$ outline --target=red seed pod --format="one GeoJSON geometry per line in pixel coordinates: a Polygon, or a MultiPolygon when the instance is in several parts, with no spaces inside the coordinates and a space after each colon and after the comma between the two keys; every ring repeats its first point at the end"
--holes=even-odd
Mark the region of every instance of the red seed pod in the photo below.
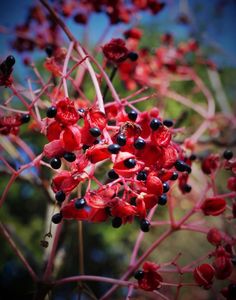
{"type": "Polygon", "coordinates": [[[222,236],[220,232],[217,228],[211,228],[208,233],[207,235],[207,239],[209,242],[210,243],[216,246],[220,245],[222,241],[222,236]]]}
{"type": "Polygon", "coordinates": [[[66,193],[71,192],[81,181],[85,180],[86,176],[86,175],[81,176],[77,178],[77,177],[72,176],[72,173],[68,171],[62,171],[52,179],[52,188],[55,193],[62,190],[66,193]]]}
{"type": "Polygon", "coordinates": [[[227,182],[227,188],[232,191],[236,191],[236,176],[234,177],[230,177],[227,182]]]}
{"type": "Polygon", "coordinates": [[[153,131],[151,135],[151,139],[154,144],[160,147],[167,147],[169,144],[171,140],[171,133],[169,129],[165,126],[160,126],[157,130],[153,131]]]}
{"type": "Polygon", "coordinates": [[[62,144],[60,140],[54,140],[44,146],[44,150],[43,153],[47,158],[60,157],[64,154],[65,151],[62,144]]]}
{"type": "Polygon", "coordinates": [[[86,151],[86,156],[90,162],[95,163],[99,162],[111,157],[111,153],[109,152],[106,144],[98,144],[93,146],[86,151]]]}
{"type": "Polygon", "coordinates": [[[206,174],[210,174],[215,171],[219,164],[219,155],[217,154],[212,154],[202,160],[202,171],[206,174]]]}
{"type": "Polygon", "coordinates": [[[105,128],[107,121],[106,117],[104,113],[100,111],[92,109],[91,108],[87,114],[86,113],[86,118],[91,127],[96,127],[102,130],[105,128]]]}
{"type": "Polygon", "coordinates": [[[79,119],[80,117],[75,107],[74,102],[69,99],[70,98],[66,98],[62,100],[61,100],[56,103],[57,111],[56,117],[55,118],[58,122],[63,124],[64,125],[72,125],[76,123],[79,119]]]}
{"type": "Polygon", "coordinates": [[[152,194],[156,194],[154,195],[158,196],[162,195],[163,191],[163,184],[161,180],[156,176],[150,173],[147,178],[146,185],[147,189],[147,193],[152,194]]]}
{"type": "Polygon", "coordinates": [[[213,265],[215,269],[216,273],[215,272],[215,277],[218,279],[223,280],[229,277],[231,274],[233,270],[233,266],[231,260],[228,256],[227,254],[225,255],[221,255],[215,258],[213,265]]]}
{"type": "Polygon", "coordinates": [[[133,206],[130,204],[126,202],[119,200],[116,205],[111,209],[111,213],[113,216],[122,218],[124,217],[133,216],[137,214],[137,207],[133,206]]]}
{"type": "Polygon", "coordinates": [[[81,144],[81,137],[80,128],[77,126],[70,126],[66,128],[61,132],[60,137],[61,142],[65,150],[66,151],[70,152],[80,149],[82,145],[81,144]]]}
{"type": "Polygon", "coordinates": [[[107,59],[115,63],[119,63],[123,61],[127,58],[129,52],[125,45],[125,41],[121,39],[112,39],[109,43],[105,44],[102,49],[104,54],[107,59]]]}
{"type": "Polygon", "coordinates": [[[213,278],[215,274],[215,270],[213,266],[209,264],[205,263],[205,264],[200,265],[197,267],[195,269],[193,273],[195,281],[200,285],[198,286],[202,286],[207,289],[208,289],[211,287],[213,278]]]}
{"type": "Polygon", "coordinates": [[[144,163],[138,160],[136,160],[134,155],[128,152],[119,152],[119,154],[118,154],[113,168],[118,175],[126,177],[130,177],[132,176],[143,168],[144,164],[144,163]],[[131,159],[133,162],[133,167],[130,167],[132,168],[127,167],[127,162],[131,159]]]}
{"type": "Polygon", "coordinates": [[[109,216],[106,210],[105,209],[91,208],[90,212],[89,210],[88,220],[91,222],[103,222],[107,220],[109,216]]]}
{"type": "Polygon", "coordinates": [[[63,129],[61,125],[58,122],[54,121],[53,122],[49,124],[46,131],[46,135],[49,141],[51,141],[56,140],[60,138],[60,135],[63,129]]]}
{"type": "Polygon", "coordinates": [[[226,203],[225,199],[221,198],[217,198],[211,197],[212,198],[207,198],[203,203],[201,207],[202,210],[205,215],[217,216],[221,214],[225,211],[226,207],[226,203]]]}
{"type": "Polygon", "coordinates": [[[140,279],[138,281],[139,287],[144,290],[148,291],[152,291],[157,289],[161,287],[161,283],[163,280],[162,276],[157,272],[157,269],[160,267],[154,263],[150,262],[145,262],[143,266],[144,276],[140,279]]]}

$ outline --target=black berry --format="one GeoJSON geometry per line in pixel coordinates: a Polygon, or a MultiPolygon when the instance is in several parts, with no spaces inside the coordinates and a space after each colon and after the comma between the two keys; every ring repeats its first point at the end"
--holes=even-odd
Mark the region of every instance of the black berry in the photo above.
{"type": "Polygon", "coordinates": [[[57,192],[56,191],[55,198],[59,203],[61,203],[65,200],[66,196],[66,194],[61,190],[57,192]]]}
{"type": "Polygon", "coordinates": [[[118,179],[119,177],[119,176],[112,168],[108,173],[108,177],[111,179],[118,179]]]}
{"type": "Polygon", "coordinates": [[[82,149],[85,151],[86,150],[91,146],[84,144],[82,147],[82,149]]]}
{"type": "Polygon", "coordinates": [[[124,160],[124,165],[128,168],[130,169],[135,167],[136,165],[136,160],[131,158],[124,160]]]}
{"type": "Polygon", "coordinates": [[[51,221],[53,221],[51,222],[55,224],[59,224],[62,220],[63,217],[61,213],[57,213],[53,215],[51,221]]]}
{"type": "Polygon", "coordinates": [[[161,205],[165,205],[167,202],[167,195],[166,194],[162,194],[162,195],[158,197],[158,204],[161,205]]]}
{"type": "Polygon", "coordinates": [[[90,128],[89,130],[90,134],[94,137],[97,137],[101,135],[101,132],[99,128],[95,127],[94,128],[90,128]]]}
{"type": "Polygon", "coordinates": [[[163,193],[167,193],[169,191],[170,187],[168,183],[166,182],[164,182],[163,185],[163,193]]]}
{"type": "Polygon", "coordinates": [[[197,159],[197,158],[196,154],[191,154],[189,158],[192,162],[193,161],[197,159]]]}
{"type": "Polygon", "coordinates": [[[131,198],[130,199],[130,203],[131,205],[136,206],[136,201],[137,197],[133,197],[131,198]]]}
{"type": "Polygon", "coordinates": [[[118,154],[120,150],[120,145],[116,144],[112,144],[108,146],[108,151],[113,154],[118,154]]]}
{"type": "Polygon", "coordinates": [[[141,280],[144,276],[144,271],[142,270],[137,270],[134,274],[134,278],[138,280],[141,280]]]}
{"type": "Polygon", "coordinates": [[[61,162],[60,158],[52,158],[50,162],[51,167],[54,169],[59,169],[61,166],[61,162]]]}
{"type": "Polygon", "coordinates": [[[161,121],[157,119],[152,119],[150,123],[150,128],[155,131],[156,130],[162,125],[161,121]]]}
{"type": "Polygon", "coordinates": [[[144,232],[148,232],[150,229],[150,222],[148,220],[144,219],[142,221],[141,219],[140,225],[140,229],[144,232]]]}
{"type": "Polygon", "coordinates": [[[136,139],[134,143],[134,147],[139,150],[144,148],[146,144],[145,140],[141,138],[137,138],[139,139],[136,139]]]}
{"type": "Polygon", "coordinates": [[[29,114],[25,114],[21,116],[21,122],[24,123],[28,123],[30,120],[30,115],[29,114]]]}
{"type": "Polygon", "coordinates": [[[141,181],[145,181],[147,178],[147,173],[145,171],[141,171],[137,174],[137,178],[136,176],[137,180],[141,181]]]}
{"type": "Polygon", "coordinates": [[[51,57],[53,54],[54,48],[53,50],[53,45],[48,44],[45,49],[45,51],[48,57],[51,57]]]}
{"type": "Polygon", "coordinates": [[[136,111],[132,109],[128,114],[128,118],[133,121],[135,121],[136,120],[138,115],[136,111]]]}
{"type": "Polygon", "coordinates": [[[174,124],[172,120],[167,119],[163,121],[163,124],[167,127],[172,127],[174,124]]]}
{"type": "Polygon", "coordinates": [[[112,227],[117,228],[119,228],[122,224],[122,219],[120,217],[116,217],[112,219],[112,227]]]}
{"type": "Polygon", "coordinates": [[[185,184],[183,187],[184,192],[188,193],[191,192],[192,188],[189,184],[185,184]]]}
{"type": "Polygon", "coordinates": [[[78,111],[78,112],[83,114],[84,112],[85,114],[85,110],[83,108],[79,108],[78,111]]]}
{"type": "Polygon", "coordinates": [[[118,134],[117,137],[117,139],[116,140],[118,145],[123,146],[126,144],[126,136],[125,135],[121,133],[122,134],[118,134]]]}
{"type": "Polygon", "coordinates": [[[76,209],[80,209],[84,208],[86,204],[86,200],[84,198],[80,198],[76,200],[74,204],[76,209]]]}
{"type": "Polygon", "coordinates": [[[48,108],[47,113],[47,117],[50,118],[54,118],[55,117],[57,113],[57,109],[56,106],[52,106],[48,108]]]}
{"type": "Polygon", "coordinates": [[[72,162],[76,160],[76,155],[72,152],[66,152],[67,153],[64,153],[63,157],[65,157],[63,158],[69,162],[72,162]]]}
{"type": "Polygon", "coordinates": [[[5,61],[5,63],[8,69],[11,69],[15,63],[15,59],[14,56],[11,55],[7,57],[5,61]]]}
{"type": "Polygon", "coordinates": [[[233,155],[233,152],[230,150],[226,149],[223,154],[224,159],[228,160],[232,159],[233,155]]]}
{"type": "Polygon", "coordinates": [[[191,173],[191,167],[185,163],[185,162],[181,160],[177,160],[175,163],[175,167],[178,171],[182,172],[187,171],[189,173],[191,173]]]}
{"type": "Polygon", "coordinates": [[[138,54],[135,52],[129,52],[128,57],[131,61],[136,61],[138,58],[138,54]]]}
{"type": "Polygon", "coordinates": [[[174,171],[170,179],[170,180],[174,181],[174,180],[178,179],[178,173],[174,171]]]}

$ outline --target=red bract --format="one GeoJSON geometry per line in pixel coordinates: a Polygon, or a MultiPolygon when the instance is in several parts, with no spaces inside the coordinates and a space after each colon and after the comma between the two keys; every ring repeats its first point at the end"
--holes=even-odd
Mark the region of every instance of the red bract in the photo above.
{"type": "Polygon", "coordinates": [[[112,201],[113,202],[117,200],[112,200],[112,197],[109,195],[106,197],[105,198],[103,193],[99,194],[99,191],[93,192],[94,191],[87,193],[85,197],[86,199],[87,204],[92,207],[97,208],[104,208],[111,205],[112,201]]]}
{"type": "Polygon", "coordinates": [[[66,128],[62,131],[60,135],[60,139],[63,146],[66,151],[73,151],[77,150],[81,148],[81,137],[80,128],[77,126],[70,126],[66,128]]]}
{"type": "Polygon", "coordinates": [[[208,289],[211,287],[213,278],[214,278],[215,272],[215,270],[212,265],[206,263],[206,264],[199,265],[199,266],[195,268],[193,273],[195,280],[199,285],[204,287],[204,288],[208,289]]]}
{"type": "Polygon", "coordinates": [[[147,189],[147,193],[151,194],[155,194],[156,196],[160,196],[163,192],[163,185],[161,180],[156,176],[152,174],[149,174],[147,178],[146,185],[147,189]]]}
{"type": "Polygon", "coordinates": [[[208,233],[207,236],[207,240],[212,244],[217,246],[221,244],[222,240],[222,236],[220,232],[217,228],[211,228],[208,233]]]}
{"type": "Polygon", "coordinates": [[[91,128],[92,127],[96,127],[102,130],[105,128],[107,120],[105,114],[100,111],[96,110],[90,109],[88,113],[86,114],[86,118],[91,128]]]}
{"type": "Polygon", "coordinates": [[[52,141],[60,138],[61,131],[63,130],[63,129],[59,123],[55,121],[55,122],[50,123],[47,128],[46,133],[46,135],[49,141],[52,141]]]}
{"type": "Polygon", "coordinates": [[[113,169],[115,170],[115,172],[121,176],[127,177],[131,177],[132,176],[136,173],[143,168],[144,164],[140,161],[136,161],[136,165],[132,168],[127,168],[127,166],[125,166],[124,161],[128,159],[135,159],[135,156],[132,154],[128,152],[120,152],[117,156],[113,169]]]}
{"type": "Polygon", "coordinates": [[[54,140],[44,146],[44,150],[43,152],[46,157],[49,158],[57,157],[61,157],[65,151],[62,144],[60,140],[54,140]]]}
{"type": "Polygon", "coordinates": [[[157,269],[160,267],[154,263],[150,262],[146,262],[143,264],[143,268],[144,274],[143,278],[138,280],[138,284],[141,289],[148,291],[152,291],[157,289],[160,288],[161,284],[161,283],[163,280],[162,276],[157,272],[157,269]]]}
{"type": "Polygon", "coordinates": [[[76,123],[79,119],[79,115],[76,109],[75,108],[74,102],[69,99],[70,98],[65,98],[65,99],[58,101],[56,105],[57,109],[57,113],[55,118],[58,122],[63,124],[66,125],[72,125],[76,123]]]}
{"type": "Polygon", "coordinates": [[[125,45],[125,41],[121,39],[112,39],[109,43],[105,44],[102,49],[104,54],[107,59],[115,63],[119,63],[123,61],[127,58],[128,54],[128,50],[125,45]]]}
{"type": "Polygon", "coordinates": [[[76,199],[74,199],[72,200],[61,208],[61,212],[64,219],[70,219],[83,220],[87,220],[88,218],[88,212],[84,209],[76,209],[75,204],[76,199]]]}
{"type": "Polygon", "coordinates": [[[121,218],[135,215],[137,211],[137,208],[124,201],[118,199],[117,203],[111,210],[111,214],[116,217],[120,217],[121,218]]]}
{"type": "Polygon", "coordinates": [[[205,174],[210,174],[215,171],[219,164],[219,155],[215,154],[211,154],[202,161],[202,169],[205,174]]]}
{"type": "Polygon", "coordinates": [[[89,212],[88,220],[91,222],[103,222],[107,220],[108,219],[108,215],[105,209],[90,208],[92,209],[89,212]]]}
{"type": "Polygon", "coordinates": [[[217,198],[211,197],[213,198],[207,198],[203,203],[201,207],[202,210],[205,215],[217,216],[221,214],[225,211],[226,207],[226,203],[225,199],[221,198],[217,198]]]}
{"type": "Polygon", "coordinates": [[[169,145],[171,138],[171,134],[169,129],[165,126],[160,126],[157,130],[152,132],[151,139],[154,144],[161,147],[167,147],[169,145]]]}
{"type": "Polygon", "coordinates": [[[63,191],[66,193],[68,193],[72,191],[79,183],[79,182],[84,180],[85,178],[85,174],[83,177],[79,177],[77,178],[72,176],[72,173],[68,171],[62,171],[52,179],[52,188],[54,192],[63,191]]]}
{"type": "Polygon", "coordinates": [[[98,144],[89,148],[86,152],[86,156],[90,162],[95,163],[99,162],[111,157],[111,153],[109,152],[107,148],[108,146],[105,144],[98,144]]]}

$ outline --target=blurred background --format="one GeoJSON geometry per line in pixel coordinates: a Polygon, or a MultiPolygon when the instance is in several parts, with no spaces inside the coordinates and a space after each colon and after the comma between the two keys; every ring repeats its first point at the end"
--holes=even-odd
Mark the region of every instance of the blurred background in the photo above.
{"type": "MultiPolygon", "coordinates": [[[[227,97],[232,106],[235,107],[236,50],[235,28],[236,24],[236,0],[215,0],[211,1],[197,0],[166,0],[166,6],[162,12],[154,16],[147,12],[140,14],[138,18],[138,25],[143,29],[144,33],[141,43],[143,47],[156,48],[160,43],[160,36],[165,33],[172,33],[177,42],[185,41],[190,37],[195,38],[199,43],[205,56],[212,60],[216,64],[227,97]]],[[[39,174],[37,170],[33,168],[22,173],[21,178],[14,183],[9,192],[5,203],[0,211],[0,220],[6,224],[14,240],[38,273],[42,272],[47,250],[40,246],[40,242],[48,231],[49,224],[45,220],[50,219],[53,209],[53,205],[48,192],[43,189],[41,183],[37,179],[39,175],[49,182],[51,174],[46,170],[39,174]]],[[[107,223],[95,225],[84,223],[85,273],[118,278],[125,270],[129,262],[130,254],[139,231],[139,223],[134,223],[123,226],[117,230],[107,223]]],[[[22,83],[33,73],[24,64],[24,59],[29,57],[40,63],[45,57],[45,53],[41,51],[18,53],[12,47],[15,26],[24,22],[31,5],[38,2],[33,0],[9,1],[3,0],[0,4],[0,58],[4,59],[9,53],[16,57],[14,77],[22,83]]],[[[1,253],[0,258],[0,300],[16,299],[23,300],[31,299],[35,288],[27,272],[4,239],[0,236],[1,253]]],[[[163,244],[149,258],[158,263],[165,262],[171,259],[180,252],[184,253],[180,259],[180,263],[185,264],[212,249],[206,242],[205,235],[183,232],[177,232],[163,244]],[[196,254],[196,246],[199,249],[196,254]]],[[[62,235],[60,241],[55,270],[55,275],[59,278],[76,275],[79,271],[78,242],[78,222],[65,222],[62,235]]],[[[94,13],[86,27],[88,34],[88,43],[91,48],[95,45],[101,34],[110,23],[106,15],[94,13]]],[[[77,284],[68,284],[54,289],[52,299],[77,299],[79,288],[77,284]]],[[[26,128],[21,131],[21,136],[36,154],[41,153],[43,144],[47,141],[41,134],[29,135],[26,128]]],[[[16,169],[22,164],[29,162],[29,157],[18,148],[16,153],[12,153],[10,163],[16,169]]],[[[110,25],[106,40],[115,37],[121,37],[124,30],[130,28],[130,24],[110,25]]],[[[163,232],[163,228],[157,228],[146,235],[141,247],[142,251],[163,232]]],[[[212,292],[192,288],[190,296],[199,299],[216,299],[212,292]]],[[[68,22],[68,26],[79,40],[83,38],[84,27],[73,22],[73,20],[68,22]]],[[[102,283],[89,282],[89,287],[99,296],[107,290],[109,285],[102,283]]],[[[0,164],[0,193],[2,193],[10,177],[0,164]]],[[[191,208],[191,204],[186,197],[176,213],[181,215],[182,210],[191,208]]],[[[167,210],[164,206],[159,212],[159,220],[167,220],[167,210]]],[[[113,299],[125,299],[126,289],[120,289],[113,299]]],[[[180,83],[178,89],[180,93],[185,94],[189,87],[180,83]]],[[[189,299],[189,291],[183,288],[180,299],[189,299]]],[[[174,109],[167,106],[166,116],[172,117],[174,109]]],[[[106,164],[100,173],[101,179],[106,176],[106,164]]],[[[124,87],[116,81],[116,86],[121,94],[124,87]]],[[[140,293],[136,299],[144,299],[145,296],[140,293]]],[[[203,68],[199,71],[204,78],[205,74],[203,68]]],[[[215,223],[215,219],[209,217],[210,222],[215,223]]],[[[81,299],[89,299],[84,293],[81,299]]],[[[217,221],[217,226],[224,226],[217,221]]],[[[217,282],[217,289],[222,283],[217,282]]]]}

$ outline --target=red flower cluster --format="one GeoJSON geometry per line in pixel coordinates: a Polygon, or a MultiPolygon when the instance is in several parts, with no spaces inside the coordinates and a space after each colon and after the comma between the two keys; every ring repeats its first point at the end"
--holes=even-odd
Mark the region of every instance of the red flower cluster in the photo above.
{"type": "Polygon", "coordinates": [[[29,122],[30,120],[30,115],[28,114],[22,114],[16,113],[18,114],[13,114],[0,117],[0,134],[6,135],[11,134],[17,135],[19,132],[19,127],[25,123],[29,122]]]}

